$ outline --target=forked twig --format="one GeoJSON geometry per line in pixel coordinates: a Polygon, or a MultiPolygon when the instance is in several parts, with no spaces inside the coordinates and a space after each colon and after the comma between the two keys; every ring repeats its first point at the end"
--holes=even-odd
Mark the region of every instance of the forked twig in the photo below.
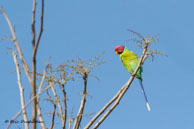
{"type": "MultiPolygon", "coordinates": [[[[33,4],[32,19],[32,44],[33,48],[32,63],[32,96],[36,96],[36,57],[39,44],[40,39],[42,35],[43,29],[43,24],[44,8],[44,0],[40,1],[42,2],[41,5],[41,18],[40,31],[37,41],[36,39],[35,22],[36,22],[35,17],[36,19],[36,0],[33,0],[33,4]]],[[[35,120],[36,122],[37,110],[37,99],[35,99],[33,100],[32,117],[32,121],[35,121],[32,124],[32,129],[36,129],[36,124],[35,120]]]]}

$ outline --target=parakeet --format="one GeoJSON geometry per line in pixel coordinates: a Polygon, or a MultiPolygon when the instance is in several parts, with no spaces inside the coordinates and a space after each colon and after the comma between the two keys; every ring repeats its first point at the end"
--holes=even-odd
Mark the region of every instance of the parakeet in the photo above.
{"type": "MultiPolygon", "coordinates": [[[[125,46],[119,45],[121,46],[117,46],[115,49],[115,54],[119,54],[120,56],[120,58],[124,66],[128,73],[129,72],[131,74],[133,74],[135,71],[139,62],[139,59],[137,55],[133,52],[128,50],[126,46],[125,46]]],[[[151,110],[149,105],[148,101],[143,85],[142,81],[143,81],[141,74],[143,72],[143,68],[141,65],[137,72],[136,77],[139,80],[141,87],[143,93],[146,101],[146,104],[149,112],[151,110]]]]}

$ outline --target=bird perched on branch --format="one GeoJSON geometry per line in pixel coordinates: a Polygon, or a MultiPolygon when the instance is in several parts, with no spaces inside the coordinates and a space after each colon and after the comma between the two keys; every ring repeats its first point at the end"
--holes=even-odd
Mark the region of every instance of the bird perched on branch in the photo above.
{"type": "MultiPolygon", "coordinates": [[[[128,50],[126,46],[119,45],[121,46],[117,46],[115,49],[115,54],[119,54],[120,56],[120,58],[124,66],[128,73],[129,72],[131,74],[133,74],[135,71],[138,65],[139,61],[139,59],[137,55],[133,52],[128,50]]],[[[143,68],[142,65],[141,65],[137,72],[136,77],[139,80],[142,91],[144,95],[146,101],[146,105],[148,109],[148,111],[150,111],[150,107],[148,101],[143,85],[142,81],[143,83],[143,80],[141,74],[143,72],[143,68]]]]}

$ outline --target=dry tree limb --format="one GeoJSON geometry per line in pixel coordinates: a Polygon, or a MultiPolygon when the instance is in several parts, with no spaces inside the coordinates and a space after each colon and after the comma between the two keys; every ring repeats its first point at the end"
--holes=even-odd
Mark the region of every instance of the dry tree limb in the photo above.
{"type": "Polygon", "coordinates": [[[63,100],[64,98],[64,122],[62,124],[62,128],[65,129],[66,127],[67,113],[67,100],[65,88],[63,83],[62,85],[63,98],[64,96],[63,100]]]}
{"type": "MultiPolygon", "coordinates": [[[[55,101],[57,104],[59,109],[61,121],[62,123],[62,127],[64,122],[63,114],[62,107],[60,103],[60,101],[57,95],[56,91],[53,86],[51,88],[51,89],[53,93],[55,100],[55,101]]],[[[53,82],[48,82],[52,84],[51,85],[53,85],[53,82]]]]}
{"type": "MultiPolygon", "coordinates": [[[[40,124],[42,129],[46,129],[45,123],[42,116],[41,109],[39,105],[40,96],[37,96],[37,111],[40,122],[41,120],[40,124]]],[[[43,86],[46,75],[46,71],[48,66],[48,63],[43,73],[42,79],[40,84],[39,87],[39,93],[37,94],[40,94],[43,86]]]]}
{"type": "Polygon", "coordinates": [[[72,108],[70,117],[68,119],[68,129],[71,129],[71,125],[74,120],[73,115],[74,105],[72,108]]]}
{"type": "MultiPolygon", "coordinates": [[[[58,105],[58,106],[60,110],[60,117],[64,118],[63,119],[63,120],[61,119],[62,124],[62,128],[64,129],[66,128],[67,114],[67,97],[66,97],[67,95],[66,94],[65,85],[69,79],[70,79],[72,75],[74,70],[73,70],[69,73],[67,77],[65,76],[66,74],[64,68],[66,65],[67,67],[66,63],[65,65],[59,65],[57,69],[53,71],[52,68],[51,64],[49,68],[50,75],[51,73],[50,77],[47,77],[47,80],[50,82],[59,84],[60,88],[62,88],[63,97],[64,109],[64,116],[62,111],[62,106],[58,105]],[[55,79],[55,78],[58,73],[60,73],[60,75],[59,79],[55,79]],[[53,73],[54,73],[54,77],[51,77],[53,73]],[[62,114],[63,116],[61,116],[62,114]]],[[[53,91],[54,95],[55,97],[55,91],[53,91]]],[[[51,97],[50,95],[47,96],[51,97]]]]}
{"type": "Polygon", "coordinates": [[[16,66],[17,77],[18,79],[18,84],[20,92],[20,98],[22,110],[22,114],[23,114],[24,121],[25,121],[27,122],[24,122],[25,129],[29,129],[28,119],[27,115],[26,108],[24,108],[25,104],[24,94],[24,90],[21,82],[21,73],[19,68],[19,64],[17,60],[17,56],[15,51],[12,52],[12,53],[14,60],[14,62],[16,66]]]}
{"type": "Polygon", "coordinates": [[[106,109],[108,109],[108,108],[119,96],[122,91],[123,91],[124,87],[124,85],[116,94],[102,109],[95,115],[85,127],[84,129],[86,129],[90,128],[93,123],[103,114],[106,109]]]}
{"type": "Polygon", "coordinates": [[[88,72],[85,72],[83,76],[84,82],[84,87],[83,91],[82,98],[79,110],[76,119],[75,117],[75,121],[73,129],[78,129],[80,125],[83,115],[83,113],[85,106],[86,101],[87,89],[87,84],[88,76],[88,72]]]}
{"type": "MultiPolygon", "coordinates": [[[[45,70],[44,69],[42,79],[39,86],[38,94],[40,94],[42,92],[42,88],[44,83],[44,81],[46,77],[46,72],[48,65],[47,63],[45,70]]],[[[39,97],[41,96],[37,96],[37,101],[38,103],[40,98],[39,97]]]]}
{"type": "Polygon", "coordinates": [[[68,129],[71,129],[71,125],[72,121],[70,118],[68,121],[68,129]]]}
{"type": "MultiPolygon", "coordinates": [[[[32,15],[32,41],[33,49],[32,64],[32,97],[36,96],[36,56],[35,49],[36,43],[35,45],[36,38],[35,23],[36,6],[36,0],[33,0],[33,4],[32,15]]],[[[35,122],[37,118],[36,119],[37,115],[37,99],[34,99],[32,103],[33,104],[32,107],[32,121],[33,121],[32,125],[32,129],[36,129],[36,122],[35,122]]]]}
{"type": "Polygon", "coordinates": [[[15,32],[10,20],[9,19],[5,12],[5,10],[1,9],[1,11],[3,15],[9,26],[10,30],[12,34],[12,36],[11,40],[13,41],[16,48],[19,54],[20,58],[21,61],[25,72],[28,79],[31,85],[32,83],[32,79],[30,73],[29,68],[24,58],[22,51],[16,38],[15,32]]]}
{"type": "Polygon", "coordinates": [[[36,34],[35,28],[35,24],[36,20],[35,22],[36,10],[36,4],[37,6],[36,0],[33,0],[33,4],[32,13],[32,42],[33,48],[35,46],[36,34]]]}
{"type": "MultiPolygon", "coordinates": [[[[43,24],[44,8],[44,0],[40,1],[42,2],[41,5],[42,5],[41,8],[41,22],[39,35],[37,41],[36,39],[35,22],[36,22],[35,18],[36,14],[36,0],[33,0],[33,4],[32,21],[32,42],[33,48],[32,65],[32,95],[33,97],[36,96],[36,57],[39,44],[41,36],[42,36],[43,28],[43,24]]],[[[34,99],[33,102],[32,119],[33,123],[32,124],[32,129],[36,129],[36,124],[35,120],[36,122],[37,110],[37,99],[34,99]]]]}
{"type": "Polygon", "coordinates": [[[41,19],[40,24],[40,31],[38,37],[37,41],[36,39],[35,53],[37,53],[37,51],[39,44],[43,31],[44,15],[44,0],[41,0],[41,5],[42,3],[41,8],[41,16],[40,21],[41,19]]]}
{"type": "Polygon", "coordinates": [[[40,30],[37,40],[36,39],[35,23],[36,21],[35,22],[36,7],[36,0],[33,0],[33,9],[32,24],[32,37],[33,51],[33,57],[36,57],[37,52],[40,41],[43,31],[44,16],[44,0],[41,0],[41,11],[40,26],[40,30]]]}
{"type": "Polygon", "coordinates": [[[41,109],[39,105],[40,104],[35,105],[37,106],[37,112],[40,123],[41,127],[41,129],[46,129],[45,123],[42,116],[41,109]]]}
{"type": "Polygon", "coordinates": [[[54,125],[55,116],[56,110],[56,104],[54,102],[54,108],[52,117],[52,121],[50,129],[53,129],[54,125]]]}

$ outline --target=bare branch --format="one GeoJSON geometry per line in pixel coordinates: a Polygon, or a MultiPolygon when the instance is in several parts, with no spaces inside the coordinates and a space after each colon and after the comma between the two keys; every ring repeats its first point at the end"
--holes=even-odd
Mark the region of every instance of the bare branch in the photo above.
{"type": "Polygon", "coordinates": [[[119,96],[122,91],[123,91],[124,87],[124,85],[116,94],[102,109],[95,115],[85,127],[84,129],[86,129],[90,128],[91,125],[103,114],[106,109],[108,109],[108,108],[119,96]]]}
{"type": "MultiPolygon", "coordinates": [[[[32,20],[32,39],[33,49],[32,64],[32,96],[36,96],[36,57],[39,44],[40,39],[43,31],[43,24],[44,8],[44,0],[42,0],[41,13],[41,24],[40,31],[37,41],[36,40],[36,35],[35,26],[35,22],[36,6],[36,0],[33,0],[33,5],[32,20]],[[36,41],[36,44],[35,42],[36,41]]],[[[33,102],[32,118],[32,121],[36,121],[37,111],[37,99],[34,99],[33,102]]],[[[32,129],[36,129],[36,122],[33,122],[32,125],[32,129]]]]}
{"type": "MultiPolygon", "coordinates": [[[[46,77],[46,72],[48,65],[47,63],[45,70],[44,69],[42,79],[39,86],[39,88],[38,92],[39,90],[38,94],[40,94],[42,92],[42,88],[44,83],[44,81],[46,77]]],[[[39,102],[39,98],[40,99],[38,95],[37,97],[37,102],[39,102]]]]}
{"type": "Polygon", "coordinates": [[[37,6],[36,0],[33,0],[33,4],[32,15],[32,44],[34,49],[36,37],[35,24],[36,8],[36,4],[37,6]]]}
{"type": "Polygon", "coordinates": [[[42,3],[41,8],[41,19],[40,30],[37,41],[36,42],[35,47],[34,50],[35,48],[34,52],[36,55],[39,44],[43,31],[43,27],[44,15],[44,0],[41,0],[42,3]]]}
{"type": "Polygon", "coordinates": [[[71,125],[72,121],[74,121],[73,117],[73,113],[74,107],[72,107],[72,109],[70,117],[68,120],[68,125],[69,125],[68,129],[71,129],[71,125]]]}
{"type": "Polygon", "coordinates": [[[22,51],[16,38],[15,32],[13,27],[8,17],[3,9],[1,9],[1,11],[9,26],[10,30],[12,34],[12,41],[13,41],[16,48],[19,53],[20,59],[22,62],[23,67],[27,77],[31,85],[32,85],[32,81],[31,76],[29,70],[29,68],[24,58],[22,51]]]}
{"type": "MultiPolygon", "coordinates": [[[[45,123],[42,116],[41,109],[39,105],[39,102],[40,96],[37,96],[37,111],[39,119],[41,122],[40,121],[41,127],[42,129],[46,129],[45,123]]],[[[42,89],[42,87],[44,83],[44,82],[46,75],[45,77],[46,73],[46,72],[48,65],[48,63],[43,73],[42,79],[40,84],[39,87],[39,93],[37,94],[40,94],[42,89]]]]}
{"type": "MultiPolygon", "coordinates": [[[[35,22],[36,6],[36,0],[33,0],[33,5],[32,20],[32,41],[33,49],[32,64],[32,97],[36,96],[36,60],[35,45],[36,47],[35,40],[36,40],[35,37],[36,34],[35,29],[35,22]]],[[[37,118],[37,99],[35,99],[33,100],[32,111],[32,121],[35,121],[32,124],[32,129],[36,129],[36,122],[35,122],[37,118]]]]}
{"type": "MultiPolygon", "coordinates": [[[[60,103],[60,101],[56,93],[56,89],[55,91],[54,87],[51,87],[51,89],[55,98],[55,103],[56,101],[59,109],[60,115],[60,116],[62,124],[65,122],[64,121],[63,114],[62,107],[60,103]]],[[[53,82],[48,82],[51,83],[53,86],[53,82]]],[[[63,126],[64,125],[62,125],[62,126],[63,126]]]]}
{"type": "Polygon", "coordinates": [[[26,113],[26,108],[24,108],[25,104],[24,94],[24,90],[21,82],[21,75],[19,67],[19,64],[17,60],[17,56],[15,51],[12,52],[12,53],[14,60],[15,66],[16,64],[16,69],[18,81],[18,84],[20,92],[21,106],[23,110],[22,111],[23,117],[25,122],[26,121],[25,123],[24,121],[25,129],[29,129],[29,125],[27,121],[28,121],[27,112],[26,113]]]}
{"type": "Polygon", "coordinates": [[[54,102],[53,106],[54,104],[54,109],[52,117],[52,123],[50,129],[53,129],[54,125],[55,116],[56,110],[56,104],[54,102]]]}
{"type": "Polygon", "coordinates": [[[35,105],[37,106],[37,112],[40,123],[41,127],[41,129],[46,129],[45,123],[42,116],[41,109],[39,105],[40,104],[35,105]]]}
{"type": "Polygon", "coordinates": [[[80,125],[83,115],[83,113],[85,106],[86,100],[87,90],[87,86],[88,74],[86,71],[83,76],[84,82],[84,87],[83,91],[82,98],[79,110],[76,118],[75,121],[73,129],[78,129],[80,125]]]}
{"type": "Polygon", "coordinates": [[[65,129],[66,125],[67,115],[67,101],[66,103],[67,100],[65,88],[63,83],[62,85],[63,96],[64,98],[63,97],[64,101],[64,123],[62,123],[63,129],[65,129]]]}
{"type": "Polygon", "coordinates": [[[70,118],[68,121],[68,127],[69,125],[68,129],[71,129],[71,125],[72,121],[70,118]]]}

